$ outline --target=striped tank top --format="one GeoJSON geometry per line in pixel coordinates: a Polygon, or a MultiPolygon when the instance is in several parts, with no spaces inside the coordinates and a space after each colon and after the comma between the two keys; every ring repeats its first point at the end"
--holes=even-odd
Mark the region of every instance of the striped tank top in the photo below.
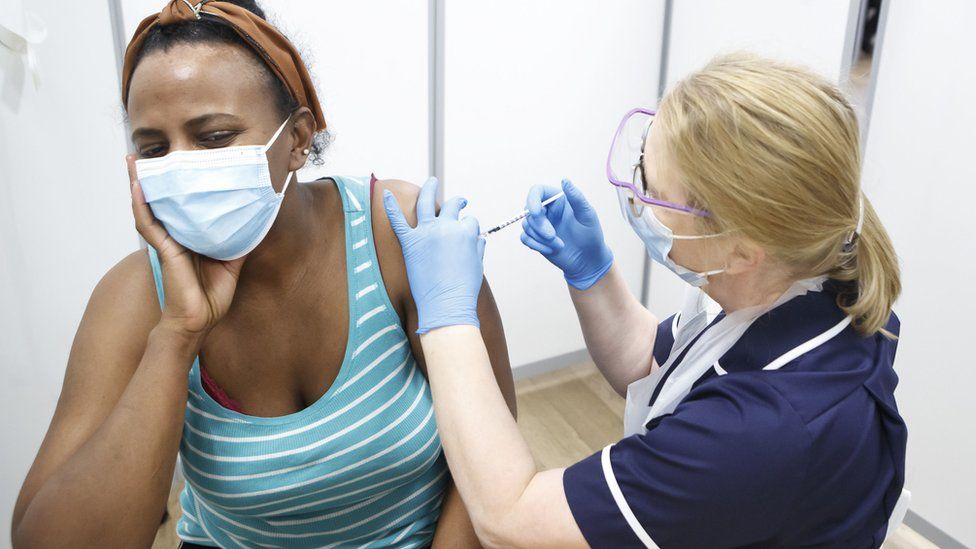
{"type": "MultiPolygon", "coordinates": [[[[221,405],[203,389],[199,357],[189,372],[189,392],[179,456],[186,482],[180,497],[183,513],[176,526],[179,537],[186,542],[224,547],[417,547],[431,544],[449,474],[437,434],[430,389],[411,352],[410,345],[382,281],[371,231],[369,178],[334,177],[343,202],[349,302],[349,333],[343,362],[334,383],[320,399],[300,412],[278,417],[255,417],[236,412],[221,405]]],[[[164,301],[160,266],[154,250],[148,250],[161,305],[164,301]]]]}

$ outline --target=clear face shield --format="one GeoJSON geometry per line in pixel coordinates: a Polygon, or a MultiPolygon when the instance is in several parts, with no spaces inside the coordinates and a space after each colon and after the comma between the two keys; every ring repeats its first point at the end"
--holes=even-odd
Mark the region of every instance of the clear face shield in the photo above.
{"type": "Polygon", "coordinates": [[[648,188],[643,167],[644,148],[651,125],[656,117],[654,111],[638,108],[628,112],[621,121],[611,145],[606,167],[608,180],[616,189],[625,216],[642,217],[646,208],[669,210],[676,213],[701,217],[712,217],[709,212],[684,205],[666,201],[654,196],[653,190],[648,188]]]}
{"type": "Polygon", "coordinates": [[[725,233],[702,235],[676,235],[661,220],[661,214],[666,213],[699,217],[711,217],[710,212],[660,199],[648,185],[643,168],[644,150],[650,128],[654,120],[654,111],[642,109],[633,109],[625,115],[619,126],[612,143],[607,162],[607,177],[616,190],[622,214],[643,242],[651,258],[668,268],[692,286],[706,285],[709,276],[721,273],[723,269],[700,272],[691,271],[675,263],[669,256],[674,240],[695,240],[717,237],[725,233]]]}

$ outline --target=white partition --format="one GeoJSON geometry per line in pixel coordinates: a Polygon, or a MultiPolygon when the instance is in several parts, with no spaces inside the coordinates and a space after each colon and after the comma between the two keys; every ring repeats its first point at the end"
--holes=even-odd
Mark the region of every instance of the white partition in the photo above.
{"type": "MultiPolygon", "coordinates": [[[[269,18],[300,48],[310,66],[328,124],[334,140],[325,157],[325,166],[307,168],[300,176],[301,181],[334,174],[362,175],[376,172],[378,178],[403,179],[421,184],[429,172],[430,141],[428,118],[428,1],[372,0],[368,2],[352,2],[341,0],[266,0],[258,3],[268,12],[269,18]]],[[[144,16],[160,9],[162,0],[122,0],[127,40],[144,16]]]]}
{"type": "MultiPolygon", "coordinates": [[[[633,106],[654,106],[657,92],[664,1],[633,0],[612,2],[569,0],[556,3],[540,0],[505,0],[488,4],[473,2],[450,3],[446,6],[444,52],[444,177],[447,195],[462,194],[470,200],[469,209],[486,227],[522,211],[528,189],[534,184],[558,185],[563,177],[572,178],[596,206],[619,266],[634,290],[639,295],[644,249],[623,219],[603,170],[611,137],[622,115],[633,106]]],[[[515,226],[490,237],[485,267],[501,311],[514,367],[584,349],[576,317],[560,272],[519,242],[520,227],[515,226]]]]}
{"type": "MultiPolygon", "coordinates": [[[[882,40],[873,108],[865,155],[863,183],[893,239],[902,269],[904,292],[895,308],[903,324],[896,367],[901,380],[895,396],[909,428],[907,482],[913,493],[911,512],[968,547],[976,547],[976,426],[976,401],[972,389],[976,383],[976,369],[968,347],[974,336],[967,319],[976,306],[971,283],[976,267],[976,245],[973,238],[973,206],[976,201],[976,165],[973,161],[976,121],[976,67],[968,57],[976,48],[972,24],[976,19],[976,4],[966,0],[933,3],[912,0],[890,2],[882,40]]],[[[908,524],[929,534],[911,515],[908,524]]]]}
{"type": "MultiPolygon", "coordinates": [[[[845,50],[852,0],[740,0],[733,2],[718,0],[673,1],[668,72],[668,81],[672,82],[686,75],[704,64],[718,53],[744,49],[805,64],[829,77],[840,80],[845,50]]],[[[859,0],[853,0],[855,7],[859,0]]]]}
{"type": "Polygon", "coordinates": [[[137,247],[124,161],[125,143],[109,11],[107,2],[24,2],[48,27],[47,39],[35,49],[41,84],[36,88],[22,58],[0,44],[0,374],[0,441],[0,522],[3,526],[0,547],[6,546],[14,499],[46,431],[59,394],[70,345],[90,293],[99,279],[113,264],[137,247]]]}
{"type": "MultiPolygon", "coordinates": [[[[860,0],[740,0],[733,2],[721,0],[673,1],[667,68],[668,86],[703,66],[716,55],[743,49],[808,66],[839,82],[845,81],[849,55],[844,49],[847,44],[852,3],[858,4],[860,0]]],[[[653,263],[649,280],[648,307],[662,318],[675,313],[680,308],[687,285],[665,268],[653,263]]]]}

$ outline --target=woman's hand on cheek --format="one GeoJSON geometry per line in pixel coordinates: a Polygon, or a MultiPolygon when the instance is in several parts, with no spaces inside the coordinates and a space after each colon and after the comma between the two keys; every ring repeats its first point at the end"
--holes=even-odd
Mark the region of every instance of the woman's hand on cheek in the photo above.
{"type": "Polygon", "coordinates": [[[137,174],[134,155],[128,155],[126,159],[129,174],[133,216],[137,230],[146,242],[156,250],[162,269],[165,300],[160,326],[201,343],[203,339],[226,313],[233,299],[244,258],[228,261],[219,261],[198,255],[186,249],[170,236],[163,225],[155,218],[149,205],[146,201],[137,174]]]}
{"type": "Polygon", "coordinates": [[[408,279],[418,312],[418,333],[422,334],[436,328],[454,325],[479,325],[477,314],[477,302],[483,278],[483,260],[485,241],[479,234],[478,220],[470,217],[459,220],[460,212],[467,204],[464,198],[454,197],[444,204],[438,216],[436,212],[437,178],[430,178],[423,186],[416,204],[417,225],[414,229],[407,222],[396,200],[390,191],[384,192],[384,205],[392,227],[402,247],[408,279]]]}

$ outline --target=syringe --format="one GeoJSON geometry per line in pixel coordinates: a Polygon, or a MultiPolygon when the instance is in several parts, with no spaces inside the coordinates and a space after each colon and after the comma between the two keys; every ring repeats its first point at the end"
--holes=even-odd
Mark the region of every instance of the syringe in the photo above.
{"type": "MultiPolygon", "coordinates": [[[[530,214],[527,210],[523,210],[520,214],[513,218],[489,229],[489,230],[482,232],[480,236],[485,237],[523,219],[530,214]]],[[[542,202],[542,206],[544,207],[565,196],[565,192],[559,192],[559,193],[542,202]]]]}

